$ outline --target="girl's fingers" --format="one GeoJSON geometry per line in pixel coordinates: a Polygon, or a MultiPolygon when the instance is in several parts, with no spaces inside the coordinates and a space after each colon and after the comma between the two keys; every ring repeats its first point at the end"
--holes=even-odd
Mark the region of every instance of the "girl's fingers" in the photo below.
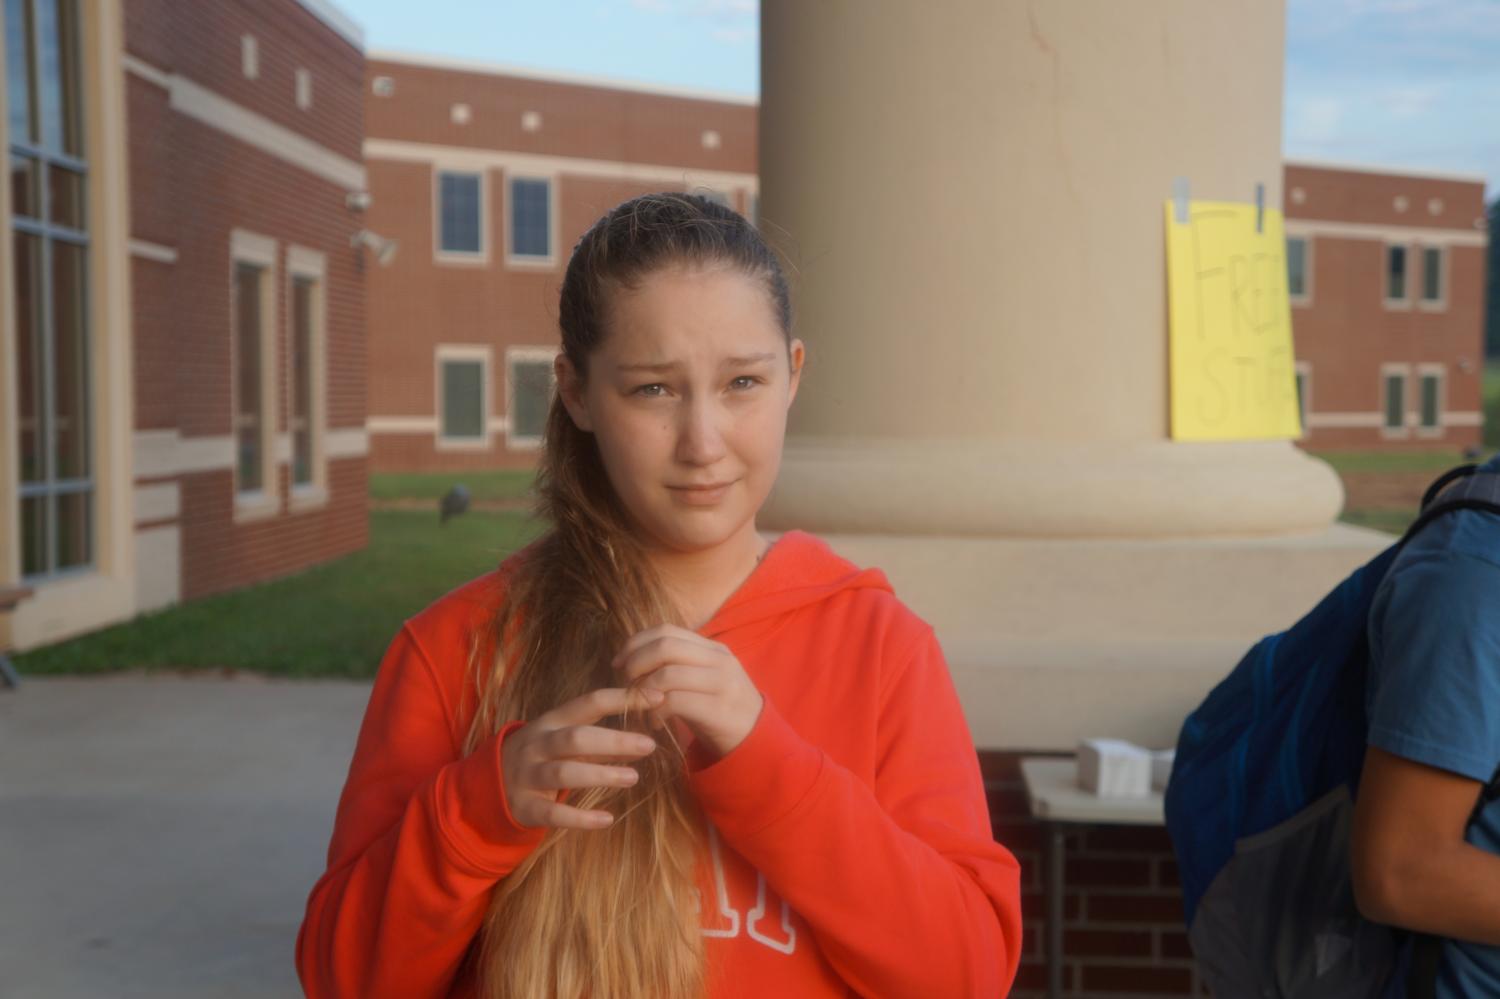
{"type": "Polygon", "coordinates": [[[675,663],[703,667],[722,665],[724,652],[716,646],[709,646],[674,636],[670,636],[651,642],[623,656],[616,661],[616,669],[623,681],[629,684],[669,663],[675,663]]]}
{"type": "Polygon", "coordinates": [[[607,717],[624,714],[631,710],[642,710],[654,706],[643,699],[642,693],[631,688],[598,688],[562,704],[538,717],[535,723],[544,728],[561,728],[573,726],[590,726],[607,717]]]}
{"type": "MultiPolygon", "coordinates": [[[[537,744],[537,753],[541,758],[554,760],[563,758],[580,757],[638,759],[655,751],[656,742],[641,733],[629,732],[589,725],[582,725],[554,729],[542,735],[537,744]]],[[[658,704],[664,699],[664,695],[655,699],[658,704]]]]}
{"type": "Polygon", "coordinates": [[[598,787],[630,787],[638,782],[640,774],[632,768],[581,762],[576,760],[557,760],[538,766],[537,784],[539,789],[544,791],[598,787]]]}
{"type": "Polygon", "coordinates": [[[606,828],[613,824],[614,819],[611,813],[602,810],[582,809],[542,798],[532,798],[533,806],[525,810],[529,813],[525,818],[516,817],[524,826],[577,829],[584,830],[606,828]]]}
{"type": "Polygon", "coordinates": [[[687,646],[695,646],[709,652],[723,652],[723,645],[705,637],[695,631],[691,631],[674,624],[662,624],[633,635],[615,657],[613,664],[617,669],[623,666],[626,660],[649,646],[665,642],[672,642],[687,646]]]}
{"type": "Polygon", "coordinates": [[[649,690],[658,690],[664,693],[680,690],[702,693],[716,693],[724,687],[724,679],[720,671],[699,666],[675,663],[662,666],[644,676],[639,682],[640,687],[649,690]]]}

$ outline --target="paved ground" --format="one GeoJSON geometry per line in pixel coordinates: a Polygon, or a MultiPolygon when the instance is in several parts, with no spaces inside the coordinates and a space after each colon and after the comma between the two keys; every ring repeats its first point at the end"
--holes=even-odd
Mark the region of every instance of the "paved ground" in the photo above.
{"type": "Polygon", "coordinates": [[[321,872],[335,806],[368,693],[368,684],[129,676],[100,679],[27,679],[18,691],[0,690],[0,996],[4,999],[204,999],[299,996],[292,951],[308,890],[321,872]]]}

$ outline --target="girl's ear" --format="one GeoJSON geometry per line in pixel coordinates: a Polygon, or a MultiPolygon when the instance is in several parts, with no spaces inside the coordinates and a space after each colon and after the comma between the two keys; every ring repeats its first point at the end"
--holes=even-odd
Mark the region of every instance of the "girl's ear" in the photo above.
{"type": "Polygon", "coordinates": [[[806,358],[805,346],[802,340],[794,338],[789,345],[790,376],[788,406],[790,406],[796,395],[800,382],[800,378],[806,358]]]}
{"type": "Polygon", "coordinates": [[[584,395],[584,382],[574,365],[565,353],[559,352],[554,361],[554,373],[559,395],[575,425],[583,432],[592,432],[592,424],[584,395]]]}

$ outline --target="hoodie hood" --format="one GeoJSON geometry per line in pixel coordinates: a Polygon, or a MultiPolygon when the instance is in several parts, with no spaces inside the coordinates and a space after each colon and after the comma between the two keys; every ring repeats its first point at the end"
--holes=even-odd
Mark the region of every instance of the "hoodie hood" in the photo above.
{"type": "Polygon", "coordinates": [[[849,590],[866,589],[893,590],[885,574],[879,569],[862,569],[837,554],[821,539],[800,530],[792,530],[780,536],[740,587],[729,597],[699,633],[711,639],[734,632],[741,641],[770,630],[789,614],[849,590]]]}

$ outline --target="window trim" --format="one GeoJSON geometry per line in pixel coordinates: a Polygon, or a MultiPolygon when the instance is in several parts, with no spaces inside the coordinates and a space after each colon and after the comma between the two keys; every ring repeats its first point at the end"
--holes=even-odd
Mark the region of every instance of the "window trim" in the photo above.
{"type": "Polygon", "coordinates": [[[1418,392],[1414,431],[1417,437],[1425,439],[1437,439],[1446,435],[1447,427],[1445,416],[1447,409],[1447,364],[1435,363],[1418,364],[1415,369],[1418,392]],[[1423,410],[1422,399],[1423,381],[1428,378],[1436,378],[1438,386],[1437,391],[1437,401],[1436,424],[1428,427],[1423,421],[1423,410]]]}
{"type": "Polygon", "coordinates": [[[1310,361],[1298,360],[1295,364],[1295,371],[1294,376],[1302,381],[1302,390],[1299,394],[1300,404],[1301,433],[1298,440],[1306,440],[1309,436],[1309,429],[1312,412],[1313,368],[1310,361]]]}
{"type": "Polygon", "coordinates": [[[556,392],[556,373],[550,366],[561,351],[561,347],[518,346],[507,348],[505,352],[506,372],[506,407],[505,428],[507,449],[521,451],[536,451],[542,447],[543,436],[517,435],[512,430],[516,426],[515,413],[516,387],[515,367],[517,363],[529,363],[546,362],[549,366],[549,383],[556,392]]]}
{"type": "Polygon", "coordinates": [[[1312,306],[1314,293],[1313,283],[1314,237],[1310,234],[1287,234],[1285,238],[1288,243],[1294,239],[1303,243],[1303,293],[1293,294],[1290,287],[1290,281],[1288,276],[1288,298],[1291,306],[1312,306]]]}
{"type": "Polygon", "coordinates": [[[241,523],[273,516],[279,511],[277,419],[277,355],[276,290],[278,286],[277,267],[277,241],[270,237],[235,227],[230,234],[228,324],[230,390],[228,394],[230,434],[235,456],[231,471],[234,500],[234,523],[241,523]],[[260,369],[263,374],[260,387],[263,424],[260,431],[262,448],[261,462],[262,488],[255,490],[241,490],[238,479],[238,433],[235,422],[238,409],[237,344],[235,340],[237,329],[235,298],[237,291],[236,270],[242,264],[258,267],[264,272],[260,287],[260,369]]]}
{"type": "Polygon", "coordinates": [[[490,346],[455,344],[438,344],[434,351],[435,401],[435,417],[434,438],[436,448],[441,451],[484,451],[492,448],[492,431],[489,415],[492,408],[491,366],[492,352],[490,346]],[[480,434],[476,437],[452,437],[444,434],[445,393],[444,386],[444,364],[449,361],[478,361],[481,366],[480,384],[481,394],[480,434]]]}
{"type": "Polygon", "coordinates": [[[537,172],[505,172],[502,179],[502,212],[504,221],[505,265],[509,268],[523,270],[553,270],[557,265],[558,223],[558,183],[556,174],[537,172]],[[512,203],[512,183],[518,180],[540,181],[548,184],[548,227],[549,253],[546,257],[531,255],[519,255],[514,252],[514,237],[512,203]]]}
{"type": "Polygon", "coordinates": [[[1388,310],[1406,310],[1411,308],[1413,299],[1412,292],[1413,269],[1411,264],[1413,244],[1408,241],[1388,240],[1382,242],[1382,285],[1383,307],[1388,310]],[[1392,298],[1390,292],[1391,280],[1390,253],[1392,249],[1400,247],[1405,251],[1404,297],[1392,298]]]}
{"type": "Polygon", "coordinates": [[[1448,304],[1449,261],[1449,248],[1444,245],[1418,244],[1421,261],[1421,286],[1416,300],[1419,310],[1431,312],[1447,312],[1448,304]],[[1426,283],[1426,255],[1429,250],[1438,253],[1438,269],[1439,297],[1435,299],[1425,299],[1426,283]]]}
{"type": "Polygon", "coordinates": [[[490,202],[489,183],[489,169],[481,168],[473,169],[436,163],[432,170],[432,241],[434,262],[438,264],[468,266],[487,266],[490,259],[489,207],[490,202]],[[442,247],[441,238],[442,188],[441,179],[445,175],[475,177],[479,178],[479,196],[477,210],[479,238],[479,251],[446,250],[442,247]]]}
{"type": "Polygon", "coordinates": [[[1410,386],[1412,379],[1412,365],[1396,363],[1381,364],[1380,373],[1380,430],[1382,438],[1390,440],[1407,439],[1411,436],[1410,386]],[[1386,420],[1389,409],[1388,380],[1398,375],[1402,380],[1402,400],[1401,423],[1399,427],[1391,427],[1386,420]]]}
{"type": "Polygon", "coordinates": [[[325,253],[292,244],[287,250],[284,284],[287,349],[284,377],[287,388],[286,417],[288,507],[296,512],[327,505],[329,498],[328,460],[326,450],[327,424],[327,270],[325,253]],[[312,483],[299,485],[295,480],[295,432],[292,426],[295,386],[293,339],[295,332],[295,283],[299,278],[313,283],[309,338],[311,400],[309,416],[310,427],[312,483]]]}

